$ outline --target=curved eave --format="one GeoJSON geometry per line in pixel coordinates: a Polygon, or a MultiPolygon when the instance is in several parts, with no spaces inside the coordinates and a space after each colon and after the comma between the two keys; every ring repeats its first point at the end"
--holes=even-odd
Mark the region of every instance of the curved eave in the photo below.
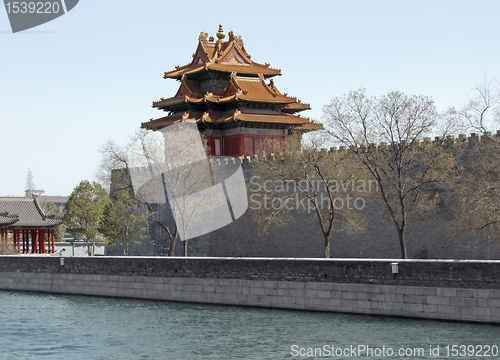
{"type": "Polygon", "coordinates": [[[303,124],[294,130],[297,130],[303,133],[320,130],[324,129],[322,124],[317,123],[310,121],[309,123],[303,124]]]}
{"type": "Polygon", "coordinates": [[[184,121],[185,118],[193,118],[198,119],[202,117],[203,113],[196,111],[188,111],[186,112],[179,112],[175,114],[156,119],[152,119],[147,122],[141,123],[141,128],[146,129],[152,130],[156,130],[176,123],[184,121]]]}
{"type": "Polygon", "coordinates": [[[234,73],[244,75],[257,75],[262,74],[265,78],[276,76],[281,76],[281,70],[272,68],[266,66],[246,65],[233,65],[217,63],[212,63],[205,66],[210,70],[230,73],[234,73]]]}
{"type": "Polygon", "coordinates": [[[281,70],[270,68],[264,66],[240,65],[231,65],[215,63],[211,63],[207,64],[200,64],[192,66],[183,67],[170,72],[165,72],[163,78],[166,79],[175,79],[180,80],[183,75],[188,75],[208,70],[229,73],[234,73],[244,75],[252,75],[257,76],[261,74],[266,78],[277,76],[281,76],[281,70]]]}
{"type": "Polygon", "coordinates": [[[310,120],[306,118],[301,117],[292,115],[262,115],[242,113],[235,113],[234,118],[236,120],[247,122],[272,123],[281,123],[289,125],[300,125],[308,123],[310,120]]]}
{"type": "Polygon", "coordinates": [[[141,124],[141,128],[156,130],[188,119],[194,119],[199,123],[225,124],[235,122],[241,122],[257,124],[272,124],[276,125],[281,124],[285,126],[291,126],[295,129],[305,132],[322,129],[322,125],[314,123],[310,119],[285,113],[277,113],[263,114],[247,113],[237,110],[233,110],[222,113],[210,111],[209,112],[193,111],[181,112],[146,122],[141,124]]]}
{"type": "Polygon", "coordinates": [[[237,99],[242,101],[251,102],[269,103],[276,104],[287,104],[292,103],[297,100],[293,99],[282,98],[272,99],[262,99],[254,98],[247,96],[243,94],[239,95],[237,93],[236,98],[237,99]]]}
{"type": "Polygon", "coordinates": [[[242,94],[240,95],[237,94],[228,96],[222,98],[214,95],[207,95],[202,98],[191,98],[187,96],[177,97],[167,99],[157,102],[153,102],[152,107],[157,108],[161,110],[170,111],[177,107],[182,105],[211,103],[214,104],[223,104],[243,102],[274,104],[282,105],[292,103],[296,100],[294,99],[257,99],[246,96],[242,94]]]}
{"type": "Polygon", "coordinates": [[[15,215],[4,215],[6,216],[0,215],[0,227],[8,227],[13,225],[19,221],[19,216],[15,215]]]}
{"type": "Polygon", "coordinates": [[[206,64],[200,64],[193,66],[192,67],[189,63],[188,65],[181,67],[178,69],[169,72],[165,72],[163,78],[165,79],[170,78],[179,80],[181,79],[183,75],[188,74],[195,73],[204,70],[206,64]]]}
{"type": "Polygon", "coordinates": [[[295,112],[307,110],[311,110],[310,104],[295,102],[289,104],[281,110],[283,111],[292,113],[295,112]]]}
{"type": "Polygon", "coordinates": [[[167,107],[180,105],[186,103],[186,100],[187,96],[181,96],[177,97],[174,97],[166,99],[161,100],[156,102],[153,102],[152,107],[160,108],[162,109],[167,107]]]}

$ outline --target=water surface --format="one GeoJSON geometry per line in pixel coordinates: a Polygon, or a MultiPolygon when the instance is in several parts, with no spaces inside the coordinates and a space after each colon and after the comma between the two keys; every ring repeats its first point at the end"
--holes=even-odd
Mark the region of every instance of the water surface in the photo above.
{"type": "MultiPolygon", "coordinates": [[[[193,304],[23,292],[0,291],[0,360],[25,359],[69,360],[92,359],[106,360],[165,359],[211,359],[224,360],[247,359],[295,359],[350,358],[377,359],[385,357],[357,353],[350,356],[332,356],[323,350],[324,346],[344,349],[351,346],[366,345],[374,349],[391,348],[395,351],[393,358],[402,358],[395,352],[400,348],[424,348],[425,356],[410,356],[414,359],[451,359],[455,357],[446,355],[445,345],[477,345],[486,344],[500,346],[500,326],[490,325],[407,319],[359,315],[341,314],[193,304]],[[431,357],[429,353],[429,345],[440,346],[440,355],[431,357]],[[316,356],[307,356],[308,348],[320,348],[323,353],[316,352],[316,356]]],[[[483,358],[474,356],[457,356],[462,359],[483,358]]],[[[495,359],[499,355],[486,358],[495,359]]]]}

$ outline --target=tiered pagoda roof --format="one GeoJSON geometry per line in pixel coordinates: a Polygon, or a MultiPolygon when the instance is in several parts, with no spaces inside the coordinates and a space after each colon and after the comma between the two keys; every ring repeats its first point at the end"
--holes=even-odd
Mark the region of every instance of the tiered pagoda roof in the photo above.
{"type": "Polygon", "coordinates": [[[181,84],[175,96],[167,99],[163,98],[152,103],[154,108],[168,112],[167,116],[144,123],[140,127],[155,130],[194,117],[201,128],[228,128],[241,126],[248,127],[283,128],[304,132],[320,129],[322,126],[296,113],[310,109],[310,105],[302,102],[296,98],[280,92],[275,85],[272,77],[281,75],[281,70],[273,68],[268,64],[261,64],[253,61],[244,46],[241,37],[229,32],[229,39],[224,41],[225,35],[220,25],[216,41],[206,33],[200,33],[198,46],[190,63],[165,73],[163,78],[179,80],[181,84]]]}

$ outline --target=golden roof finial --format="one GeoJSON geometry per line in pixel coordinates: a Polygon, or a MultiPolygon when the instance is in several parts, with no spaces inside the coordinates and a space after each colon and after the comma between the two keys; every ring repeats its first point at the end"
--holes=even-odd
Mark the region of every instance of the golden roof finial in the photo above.
{"type": "Polygon", "coordinates": [[[223,32],[223,27],[220,23],[219,28],[219,29],[216,35],[218,39],[217,43],[218,42],[225,42],[224,38],[225,38],[226,35],[224,31],[223,32]]]}

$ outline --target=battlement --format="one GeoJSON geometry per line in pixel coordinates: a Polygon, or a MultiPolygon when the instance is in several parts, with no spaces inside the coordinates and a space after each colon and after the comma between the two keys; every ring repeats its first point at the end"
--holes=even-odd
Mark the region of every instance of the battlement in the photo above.
{"type": "MultiPolygon", "coordinates": [[[[433,144],[447,146],[445,147],[455,146],[459,149],[470,148],[481,144],[485,144],[496,140],[500,141],[500,130],[497,130],[495,134],[491,132],[486,132],[481,135],[472,132],[468,137],[466,134],[459,134],[458,136],[450,135],[445,138],[438,136],[433,139],[429,137],[423,138],[421,142],[418,144],[419,146],[433,144]]],[[[272,153],[268,154],[238,157],[243,164],[247,164],[253,161],[258,161],[264,159],[270,159],[275,160],[283,157],[283,153],[272,153]]],[[[328,149],[322,148],[320,152],[325,154],[332,154],[341,151],[346,151],[349,149],[345,146],[340,146],[338,147],[331,147],[328,149]]],[[[389,144],[382,141],[379,145],[372,144],[368,147],[372,149],[376,148],[379,150],[384,151],[389,148],[389,144]]],[[[363,148],[364,146],[359,147],[363,148]]]]}
{"type": "MultiPolygon", "coordinates": [[[[470,135],[460,134],[457,136],[450,135],[443,139],[439,136],[432,139],[428,137],[424,138],[419,144],[419,146],[433,144],[445,146],[449,148],[456,146],[457,150],[470,149],[480,144],[484,144],[496,140],[500,141],[500,129],[494,135],[491,131],[481,135],[472,132],[470,135]]],[[[210,157],[210,163],[212,170],[223,167],[235,167],[241,165],[245,168],[253,162],[264,160],[278,160],[283,158],[284,153],[274,153],[258,155],[233,157],[229,156],[214,157],[210,157]]],[[[150,174],[153,169],[154,175],[158,175],[157,167],[140,166],[138,167],[130,168],[129,171],[139,174],[150,174]]],[[[344,145],[337,147],[331,147],[328,149],[324,148],[318,151],[325,155],[348,151],[344,145]]],[[[389,148],[389,144],[383,142],[377,145],[373,144],[368,147],[373,149],[375,147],[379,150],[384,151],[389,148]]],[[[163,164],[160,166],[164,169],[173,170],[173,164],[163,164]]],[[[115,171],[121,171],[118,169],[115,171]]],[[[123,172],[125,169],[121,169],[123,172]]]]}

